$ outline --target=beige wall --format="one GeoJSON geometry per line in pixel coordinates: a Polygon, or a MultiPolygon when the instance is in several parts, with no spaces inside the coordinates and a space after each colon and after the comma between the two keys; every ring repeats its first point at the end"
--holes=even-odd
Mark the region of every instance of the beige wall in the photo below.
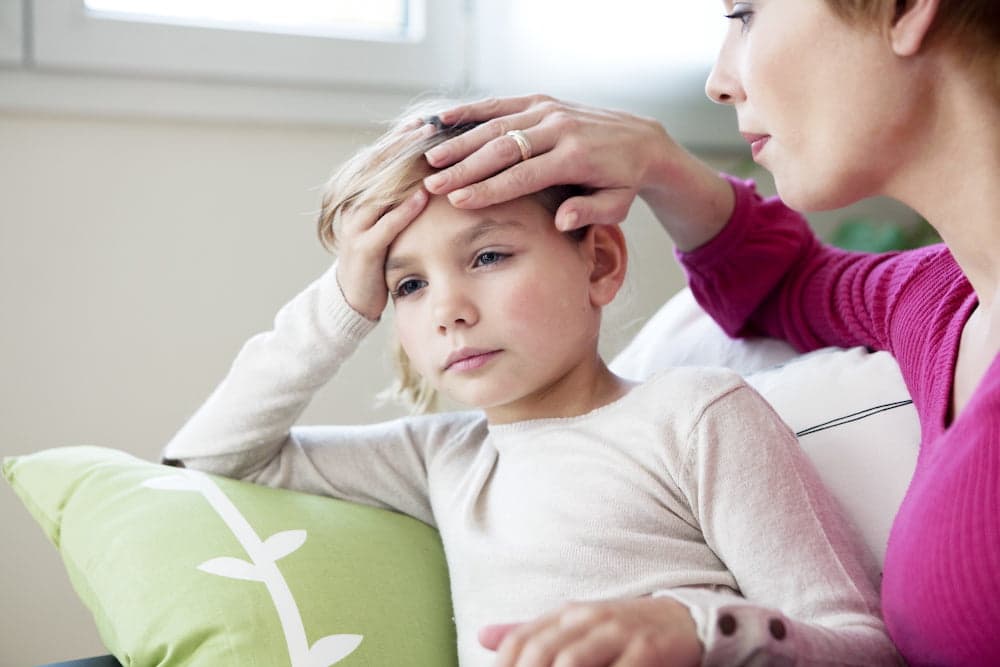
{"type": "MultiPolygon", "coordinates": [[[[361,130],[0,115],[0,311],[5,325],[0,329],[0,455],[22,454],[54,446],[93,444],[119,448],[150,460],[223,375],[241,343],[251,334],[268,326],[277,308],[326,267],[331,260],[315,239],[313,220],[318,187],[334,164],[365,139],[361,130]]],[[[89,615],[72,592],[57,553],[6,484],[0,484],[0,516],[6,537],[0,556],[0,665],[19,667],[104,652],[89,615]]],[[[665,237],[639,205],[627,227],[634,253],[630,293],[609,320],[609,330],[628,332],[681,284],[665,237]]],[[[382,327],[305,414],[306,422],[370,421],[396,414],[372,409],[369,397],[388,382],[382,327]]],[[[625,334],[608,337],[610,354],[625,334]]]]}

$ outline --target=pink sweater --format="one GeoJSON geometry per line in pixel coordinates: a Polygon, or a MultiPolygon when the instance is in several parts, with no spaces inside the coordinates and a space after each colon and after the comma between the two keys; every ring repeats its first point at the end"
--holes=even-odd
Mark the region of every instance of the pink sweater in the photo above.
{"type": "Polygon", "coordinates": [[[977,390],[956,421],[950,410],[955,363],[963,326],[979,302],[946,246],[939,245],[912,251],[882,254],[848,252],[820,244],[801,216],[776,199],[762,200],[751,183],[730,178],[738,201],[729,225],[710,242],[692,252],[679,254],[697,299],[731,336],[765,334],[786,339],[803,351],[825,346],[866,346],[890,351],[897,359],[921,420],[922,444],[914,477],[894,523],[887,549],[882,586],[884,612],[889,632],[906,659],[915,665],[1000,665],[1000,492],[1000,355],[992,362],[977,390]]]}

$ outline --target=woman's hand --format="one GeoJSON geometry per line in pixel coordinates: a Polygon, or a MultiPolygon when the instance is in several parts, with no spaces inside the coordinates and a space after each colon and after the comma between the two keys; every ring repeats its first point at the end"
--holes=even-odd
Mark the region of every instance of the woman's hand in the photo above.
{"type": "Polygon", "coordinates": [[[646,597],[632,600],[572,604],[529,623],[520,624],[487,626],[480,631],[479,640],[484,647],[497,651],[496,667],[664,667],[695,667],[700,664],[703,650],[692,618],[686,607],[671,599],[646,597]]]}
{"type": "Polygon", "coordinates": [[[355,310],[371,320],[378,320],[388,300],[388,291],[385,281],[384,268],[386,256],[389,247],[399,233],[409,225],[424,209],[428,201],[428,193],[421,187],[394,208],[382,215],[372,206],[361,206],[345,214],[338,237],[339,255],[337,270],[337,279],[347,303],[355,310]]]}
{"type": "Polygon", "coordinates": [[[636,195],[642,196],[677,242],[685,249],[706,241],[724,226],[732,212],[733,198],[730,186],[713,170],[677,145],[657,122],[622,112],[590,108],[539,95],[524,97],[490,99],[456,107],[438,114],[443,124],[485,123],[428,151],[428,163],[444,170],[425,179],[425,185],[432,194],[447,194],[454,205],[463,208],[480,208],[519,197],[555,185],[570,184],[584,186],[590,194],[565,201],[556,214],[556,226],[564,230],[595,223],[615,224],[624,220],[636,195]],[[505,133],[520,129],[530,144],[531,156],[524,161],[517,142],[505,133]]]}

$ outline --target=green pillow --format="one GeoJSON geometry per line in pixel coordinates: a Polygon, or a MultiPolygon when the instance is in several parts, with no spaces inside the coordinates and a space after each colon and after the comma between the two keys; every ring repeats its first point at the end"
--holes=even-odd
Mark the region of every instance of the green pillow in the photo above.
{"type": "Polygon", "coordinates": [[[4,459],[3,474],[60,552],[74,588],[91,611],[105,645],[125,665],[188,666],[295,667],[423,665],[437,667],[458,664],[446,566],[437,531],[411,517],[338,500],[257,485],[146,462],[120,451],[94,447],[69,447],[4,459]]]}

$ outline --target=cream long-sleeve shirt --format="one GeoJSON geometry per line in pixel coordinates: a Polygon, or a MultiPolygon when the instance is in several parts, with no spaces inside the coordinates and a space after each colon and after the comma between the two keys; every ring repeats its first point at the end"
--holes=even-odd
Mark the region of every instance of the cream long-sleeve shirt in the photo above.
{"type": "Polygon", "coordinates": [[[273,329],[247,341],[222,383],[165,448],[164,457],[204,471],[401,511],[439,529],[450,571],[460,661],[463,667],[490,666],[494,655],[477,644],[477,630],[485,624],[529,620],[571,601],[669,595],[689,607],[706,650],[704,665],[897,665],[897,657],[880,620],[873,562],[804,457],[794,437],[766,402],[732,371],[680,368],[663,372],[614,402],[581,416],[490,426],[480,412],[440,414],[358,426],[293,426],[315,391],[329,381],[374,324],[347,306],[332,269],[279,311],[273,329]]]}

